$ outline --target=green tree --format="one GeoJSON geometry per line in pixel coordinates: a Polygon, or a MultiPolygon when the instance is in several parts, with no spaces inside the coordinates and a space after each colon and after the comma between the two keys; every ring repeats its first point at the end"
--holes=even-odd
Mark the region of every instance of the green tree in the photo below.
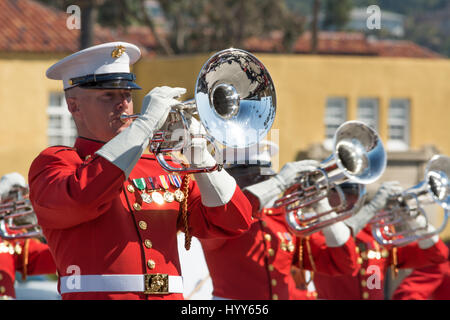
{"type": "Polygon", "coordinates": [[[324,11],[325,15],[323,23],[323,28],[327,30],[340,30],[344,29],[350,18],[350,13],[353,7],[352,0],[326,0],[325,2],[324,11]]]}
{"type": "MultiPolygon", "coordinates": [[[[102,4],[97,7],[97,21],[102,25],[110,27],[126,27],[133,24],[146,25],[151,28],[158,44],[157,50],[162,54],[208,52],[217,50],[232,46],[237,47],[243,47],[247,38],[254,36],[263,37],[275,31],[281,34],[281,46],[277,49],[284,52],[289,52],[303,29],[304,19],[290,10],[286,5],[286,0],[161,0],[157,1],[162,9],[166,23],[166,28],[157,28],[153,13],[147,8],[145,0],[103,0],[102,4]]],[[[45,3],[65,10],[68,0],[39,0],[45,3]]],[[[77,4],[77,0],[70,3],[77,4]]]]}

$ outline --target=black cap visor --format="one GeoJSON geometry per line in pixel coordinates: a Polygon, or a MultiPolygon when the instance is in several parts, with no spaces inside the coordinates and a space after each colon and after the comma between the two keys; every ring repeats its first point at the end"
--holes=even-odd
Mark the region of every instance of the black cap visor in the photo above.
{"type": "Polygon", "coordinates": [[[143,89],[134,82],[136,78],[133,73],[110,73],[108,74],[94,74],[76,78],[70,79],[70,84],[74,86],[78,86],[82,88],[91,89],[128,89],[132,90],[134,89],[138,90],[143,89]]]}

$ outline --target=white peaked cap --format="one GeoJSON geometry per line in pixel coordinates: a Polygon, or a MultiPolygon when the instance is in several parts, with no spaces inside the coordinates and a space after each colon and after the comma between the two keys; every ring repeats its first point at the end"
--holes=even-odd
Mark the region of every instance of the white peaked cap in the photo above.
{"type": "Polygon", "coordinates": [[[258,143],[246,148],[239,148],[235,149],[231,148],[225,148],[223,151],[223,156],[227,164],[253,164],[258,165],[271,163],[271,158],[278,153],[279,149],[278,145],[272,141],[264,140],[258,143]]]}
{"type": "Polygon", "coordinates": [[[63,80],[64,90],[74,86],[68,81],[73,78],[82,77],[88,75],[94,75],[114,73],[130,73],[130,65],[133,65],[140,57],[141,53],[139,48],[132,44],[124,42],[111,42],[90,47],[70,55],[64,58],[53,65],[47,70],[46,75],[49,79],[58,80],[63,80]]]}

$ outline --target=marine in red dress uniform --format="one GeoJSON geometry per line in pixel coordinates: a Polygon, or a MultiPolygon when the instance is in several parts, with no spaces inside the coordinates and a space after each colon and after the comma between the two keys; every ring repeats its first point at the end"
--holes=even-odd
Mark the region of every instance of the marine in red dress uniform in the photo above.
{"type": "MultiPolygon", "coordinates": [[[[12,299],[16,298],[14,285],[16,277],[16,272],[21,272],[23,281],[29,275],[55,274],[56,268],[53,258],[47,245],[36,239],[22,239],[18,238],[13,240],[5,240],[0,237],[0,299],[12,299]]],[[[8,197],[9,192],[15,187],[26,188],[25,179],[19,174],[14,172],[4,175],[0,180],[0,196],[2,203],[10,201],[8,197]]],[[[9,234],[19,236],[20,230],[11,230],[5,225],[6,230],[9,234]]]]}
{"type": "Polygon", "coordinates": [[[402,281],[396,289],[392,297],[393,300],[450,300],[450,261],[445,261],[445,262],[415,269],[406,277],[402,281]]]}
{"type": "Polygon", "coordinates": [[[181,230],[199,238],[236,236],[249,229],[251,217],[250,204],[231,177],[225,171],[193,175],[197,181],[185,180],[183,176],[170,175],[163,171],[153,155],[142,155],[153,132],[162,126],[172,105],[179,103],[174,98],[184,93],[185,89],[164,87],[153,89],[144,99],[140,117],[131,124],[125,125],[118,123],[121,112],[132,113],[130,90],[137,87],[128,66],[139,58],[139,50],[133,45],[121,42],[105,44],[86,49],[60,61],[47,72],[48,77],[63,80],[65,89],[75,88],[80,95],[68,100],[69,111],[73,114],[80,135],[73,148],[60,146],[47,148],[33,162],[29,172],[30,198],[55,260],[59,276],[59,289],[64,299],[183,299],[183,291],[177,247],[177,231],[181,230]],[[84,115],[90,110],[93,115],[96,111],[99,117],[110,117],[108,124],[119,131],[111,136],[101,137],[98,126],[92,126],[89,121],[101,121],[84,115]],[[179,213],[187,204],[187,215],[183,217],[179,213]],[[82,61],[89,61],[89,67],[79,68],[82,61]],[[89,110],[92,100],[97,104],[89,110]]]}
{"type": "Polygon", "coordinates": [[[53,258],[47,245],[35,239],[22,239],[9,241],[5,240],[0,242],[0,299],[16,298],[14,285],[16,277],[16,272],[20,272],[24,281],[28,275],[56,274],[56,267],[53,258]]]}
{"type": "MultiPolygon", "coordinates": [[[[217,298],[234,299],[282,300],[293,299],[315,299],[314,293],[296,288],[296,284],[291,274],[291,267],[296,266],[319,273],[325,273],[330,275],[353,274],[357,269],[355,246],[349,232],[346,239],[333,247],[328,246],[326,237],[320,232],[314,233],[310,237],[303,239],[296,237],[287,225],[284,208],[263,208],[257,215],[260,205],[259,199],[247,189],[249,183],[266,179],[270,177],[266,174],[264,179],[258,170],[262,170],[257,164],[251,167],[238,165],[227,170],[232,174],[251,201],[255,217],[260,217],[253,222],[249,231],[239,236],[228,239],[205,239],[201,241],[213,284],[213,296],[217,298]]],[[[270,157],[257,153],[254,157],[250,156],[249,161],[258,161],[262,163],[265,158],[265,166],[270,166],[270,157]]],[[[283,174],[295,177],[295,171],[283,174]]],[[[303,166],[311,164],[303,161],[303,166]]],[[[296,163],[296,167],[301,167],[301,163],[296,163]]],[[[290,168],[288,164],[284,171],[290,168]]]]}
{"type": "Polygon", "coordinates": [[[318,293],[318,299],[345,300],[360,300],[364,299],[377,300],[384,300],[384,282],[386,273],[391,269],[394,273],[396,268],[415,268],[440,263],[446,260],[448,255],[448,249],[441,240],[428,239],[421,243],[416,242],[402,247],[395,248],[385,248],[379,245],[372,235],[371,227],[367,223],[373,215],[384,207],[389,196],[397,194],[401,191],[396,183],[384,183],[371,202],[363,207],[356,215],[344,222],[357,232],[355,239],[360,269],[356,276],[350,276],[344,275],[331,277],[323,274],[317,274],[314,279],[314,284],[318,293]]]}

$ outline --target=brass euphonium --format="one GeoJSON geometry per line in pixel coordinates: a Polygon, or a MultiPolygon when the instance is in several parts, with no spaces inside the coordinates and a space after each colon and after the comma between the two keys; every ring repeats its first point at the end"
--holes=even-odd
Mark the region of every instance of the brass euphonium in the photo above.
{"type": "Polygon", "coordinates": [[[381,140],[375,130],[359,121],[347,121],[338,128],[333,138],[333,152],[328,159],[324,160],[314,171],[302,172],[297,178],[297,182],[284,193],[282,197],[275,201],[274,206],[279,207],[284,206],[286,210],[286,219],[290,228],[299,236],[307,236],[339,221],[345,220],[357,212],[361,206],[366,193],[363,185],[373,183],[382,175],[386,167],[386,153],[381,140]],[[314,212],[314,205],[324,198],[329,198],[330,210],[323,212],[314,212]],[[338,213],[334,217],[332,212],[338,213]]]}
{"type": "Polygon", "coordinates": [[[37,218],[30,202],[28,188],[19,187],[12,189],[8,198],[0,203],[0,238],[7,240],[34,238],[42,237],[42,231],[37,222],[37,218]]]}
{"type": "Polygon", "coordinates": [[[428,162],[423,181],[401,193],[390,198],[384,210],[379,212],[370,222],[372,227],[372,233],[377,242],[385,246],[391,246],[400,247],[410,243],[431,237],[437,235],[443,231],[447,224],[450,205],[450,158],[443,155],[436,155],[428,162]],[[441,207],[444,213],[442,222],[439,228],[428,228],[429,218],[425,209],[429,205],[437,205],[441,207]],[[412,224],[411,221],[418,219],[424,221],[425,225],[412,224]]]}
{"type": "MultiPolygon", "coordinates": [[[[164,170],[171,172],[193,173],[214,171],[221,168],[223,164],[221,163],[211,167],[202,168],[185,166],[181,168],[173,167],[166,162],[164,155],[174,152],[181,152],[187,145],[190,138],[188,118],[194,117],[199,119],[206,131],[206,135],[200,135],[212,143],[216,151],[220,151],[218,143],[223,146],[231,148],[244,148],[255,144],[264,138],[272,126],[276,111],[276,96],[273,82],[265,66],[253,55],[243,50],[231,48],[216,53],[204,64],[197,78],[195,90],[195,99],[182,102],[178,105],[173,106],[166,122],[159,132],[155,132],[150,142],[150,151],[155,154],[158,161],[164,170]]],[[[120,118],[124,121],[140,116],[123,114],[120,118]]],[[[221,156],[222,152],[216,152],[216,156],[221,156]]]]}

